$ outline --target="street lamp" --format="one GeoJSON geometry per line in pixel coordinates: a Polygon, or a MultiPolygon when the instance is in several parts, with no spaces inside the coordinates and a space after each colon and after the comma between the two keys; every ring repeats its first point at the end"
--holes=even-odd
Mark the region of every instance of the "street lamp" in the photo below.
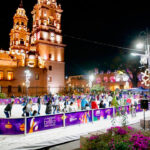
{"type": "Polygon", "coordinates": [[[92,86],[94,79],[94,75],[90,75],[89,78],[89,84],[90,90],[92,87],[92,86]]]}
{"type": "Polygon", "coordinates": [[[26,88],[27,93],[26,94],[28,98],[28,89],[30,86],[30,82],[31,72],[28,70],[26,70],[25,73],[26,78],[25,82],[26,88]]]}
{"type": "MultiPolygon", "coordinates": [[[[148,81],[150,80],[150,75],[149,77],[150,73],[150,50],[149,45],[150,47],[149,42],[149,38],[148,29],[147,32],[143,32],[146,36],[145,44],[140,42],[141,43],[138,43],[136,47],[139,49],[141,49],[145,47],[145,54],[138,54],[132,53],[133,56],[140,56],[141,58],[140,63],[143,65],[148,64],[148,69],[145,71],[148,73],[143,73],[142,72],[143,76],[142,79],[146,81],[148,81]],[[144,79],[143,77],[147,77],[147,80],[144,79]]],[[[144,131],[145,129],[145,109],[143,110],[144,112],[144,131]]],[[[148,83],[144,82],[146,86],[150,86],[150,83],[146,84],[148,83]]],[[[149,89],[150,91],[150,88],[149,89]]]]}
{"type": "Polygon", "coordinates": [[[144,37],[144,42],[142,39],[143,42],[141,42],[141,41],[136,44],[136,48],[142,50],[145,46],[145,49],[144,54],[136,53],[131,53],[132,56],[140,56],[141,58],[140,63],[143,65],[148,64],[148,68],[150,72],[150,52],[149,45],[150,47],[149,42],[149,38],[148,31],[144,32],[141,33],[144,34],[145,38],[144,37]]]}
{"type": "Polygon", "coordinates": [[[139,49],[140,49],[144,48],[144,44],[141,42],[140,42],[136,44],[136,48],[139,49]]]}

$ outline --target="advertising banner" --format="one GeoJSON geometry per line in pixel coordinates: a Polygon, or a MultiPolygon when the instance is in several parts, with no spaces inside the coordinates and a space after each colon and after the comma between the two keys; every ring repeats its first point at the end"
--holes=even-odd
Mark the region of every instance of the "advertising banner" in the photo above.
{"type": "Polygon", "coordinates": [[[142,108],[141,110],[141,105],[139,103],[136,107],[136,112],[142,112],[143,110],[142,108]]]}
{"type": "Polygon", "coordinates": [[[20,119],[16,119],[18,118],[14,119],[0,119],[0,135],[13,135],[24,134],[24,130],[25,126],[24,122],[24,118],[20,119]]]}
{"type": "Polygon", "coordinates": [[[64,117],[63,114],[56,114],[58,115],[43,116],[39,117],[27,118],[27,133],[31,133],[35,132],[40,131],[51,129],[62,127],[63,127],[63,121],[64,117]]]}
{"type": "Polygon", "coordinates": [[[88,110],[90,111],[77,112],[69,113],[64,114],[66,115],[65,122],[66,126],[76,125],[79,124],[83,124],[87,123],[92,122],[92,110],[88,110]]]}
{"type": "Polygon", "coordinates": [[[111,119],[109,118],[113,117],[113,108],[108,108],[104,109],[100,109],[94,110],[93,118],[94,117],[93,119],[94,121],[106,119],[111,119]]]}
{"type": "Polygon", "coordinates": [[[148,103],[148,107],[150,111],[150,103],[148,103]]]}
{"type": "MultiPolygon", "coordinates": [[[[21,103],[25,100],[22,98],[18,98],[12,99],[14,98],[10,99],[0,99],[0,104],[5,104],[6,105],[12,102],[12,100],[14,100],[14,104],[23,104],[21,103]]],[[[33,103],[37,103],[37,99],[39,98],[35,97],[33,98],[32,99],[33,103]]]]}

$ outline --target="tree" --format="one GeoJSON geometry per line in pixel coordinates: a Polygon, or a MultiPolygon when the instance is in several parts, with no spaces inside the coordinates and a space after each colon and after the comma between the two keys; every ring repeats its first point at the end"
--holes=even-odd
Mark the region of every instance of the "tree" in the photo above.
{"type": "Polygon", "coordinates": [[[99,85],[101,84],[97,84],[93,85],[93,87],[91,89],[92,92],[100,92],[104,91],[104,87],[102,86],[99,85]]]}

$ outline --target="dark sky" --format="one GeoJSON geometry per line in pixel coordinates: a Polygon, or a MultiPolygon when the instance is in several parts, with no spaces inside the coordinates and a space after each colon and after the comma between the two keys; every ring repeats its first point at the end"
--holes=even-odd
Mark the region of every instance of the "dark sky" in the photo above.
{"type": "MultiPolygon", "coordinates": [[[[62,19],[62,27],[64,38],[64,42],[67,46],[65,51],[66,71],[66,75],[87,74],[89,70],[91,70],[97,67],[101,70],[113,70],[117,68],[118,64],[122,64],[130,61],[138,62],[138,58],[134,58],[129,55],[129,51],[119,48],[113,48],[109,46],[105,46],[79,40],[74,38],[70,38],[70,36],[82,39],[86,39],[91,41],[95,41],[109,44],[116,45],[123,47],[129,47],[133,48],[133,42],[137,39],[140,32],[150,27],[150,13],[149,4],[143,1],[131,3],[131,0],[118,1],[112,0],[59,0],[61,3],[64,11],[62,19]]],[[[8,49],[9,45],[9,33],[12,26],[13,21],[13,17],[20,2],[20,0],[6,0],[0,3],[0,34],[1,32],[0,41],[0,48],[8,49]]],[[[24,0],[24,8],[26,9],[29,20],[29,26],[31,31],[32,18],[31,12],[35,3],[38,1],[36,0],[24,0]]]]}

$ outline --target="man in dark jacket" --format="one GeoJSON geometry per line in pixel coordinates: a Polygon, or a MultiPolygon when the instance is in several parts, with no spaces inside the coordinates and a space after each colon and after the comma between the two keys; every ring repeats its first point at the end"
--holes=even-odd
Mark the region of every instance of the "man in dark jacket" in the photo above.
{"type": "Polygon", "coordinates": [[[52,101],[51,100],[47,103],[46,108],[45,114],[46,113],[47,114],[51,114],[52,112],[52,101]]]}
{"type": "Polygon", "coordinates": [[[39,95],[37,102],[38,106],[38,114],[40,114],[41,106],[41,99],[39,95]]]}
{"type": "Polygon", "coordinates": [[[12,107],[14,103],[14,101],[12,102],[5,107],[4,112],[6,116],[6,118],[8,118],[12,115],[11,114],[12,107]]]}

